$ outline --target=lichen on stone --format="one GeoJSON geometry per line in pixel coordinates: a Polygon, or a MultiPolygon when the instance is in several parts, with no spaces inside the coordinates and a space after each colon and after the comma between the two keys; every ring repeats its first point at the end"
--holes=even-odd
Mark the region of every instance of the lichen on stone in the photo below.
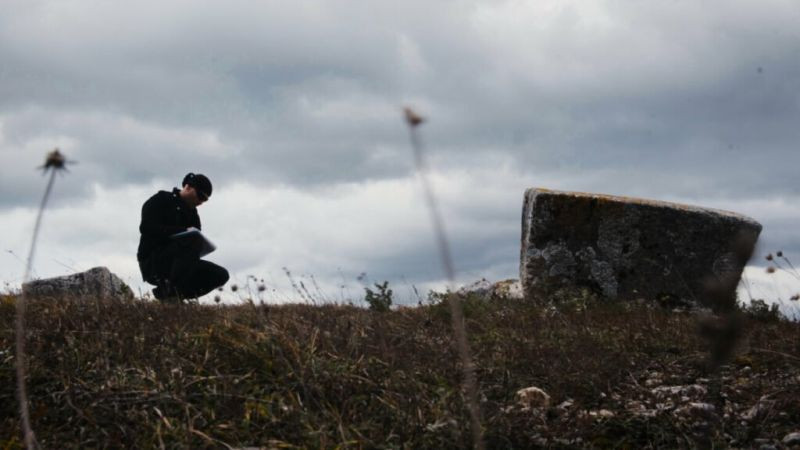
{"type": "Polygon", "coordinates": [[[570,285],[579,288],[588,288],[607,298],[639,299],[644,295],[665,295],[676,299],[693,301],[702,295],[707,278],[727,274],[740,275],[744,263],[731,257],[731,247],[740,233],[751,235],[753,244],[761,230],[760,224],[747,217],[728,212],[650,200],[571,192],[562,192],[543,189],[528,189],[523,202],[520,279],[527,298],[544,298],[570,285]]]}

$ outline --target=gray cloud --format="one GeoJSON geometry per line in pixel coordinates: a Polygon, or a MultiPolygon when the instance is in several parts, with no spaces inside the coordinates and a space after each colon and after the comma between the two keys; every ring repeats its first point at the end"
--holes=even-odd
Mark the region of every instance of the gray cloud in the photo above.
{"type": "MultiPolygon", "coordinates": [[[[511,153],[523,163],[547,167],[569,164],[594,168],[634,164],[649,169],[688,160],[714,160],[735,155],[746,168],[752,163],[735,152],[784,153],[796,135],[789,118],[796,110],[797,59],[784,56],[799,52],[789,6],[767,16],[751,5],[739,5],[753,14],[711,15],[688,5],[615,8],[567,4],[563,7],[449,2],[424,13],[413,4],[400,9],[350,3],[335,9],[314,2],[310,8],[222,7],[212,4],[197,9],[150,7],[108,10],[92,20],[80,10],[59,5],[59,21],[53,21],[50,3],[8,17],[4,54],[12,63],[2,103],[8,107],[33,104],[79,109],[163,128],[191,128],[216,134],[223,143],[236,142],[237,152],[219,151],[226,165],[253,179],[302,185],[405,175],[411,166],[399,164],[407,152],[397,110],[404,101],[419,99],[432,118],[431,141],[457,165],[462,155],[490,151],[511,153]],[[147,19],[147,29],[130,25],[147,19]],[[48,34],[41,28],[56,25],[48,34]]],[[[156,156],[161,153],[184,157],[168,146],[153,147],[144,137],[120,136],[110,128],[104,152],[156,156]]],[[[188,154],[194,150],[187,142],[174,144],[188,154]]],[[[104,138],[89,135],[86,146],[104,138]]],[[[134,170],[132,180],[145,175],[134,170]]]]}

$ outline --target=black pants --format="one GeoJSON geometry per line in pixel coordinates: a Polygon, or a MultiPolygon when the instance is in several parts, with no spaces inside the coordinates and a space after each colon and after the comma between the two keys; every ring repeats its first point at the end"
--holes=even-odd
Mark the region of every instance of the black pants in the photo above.
{"type": "Polygon", "coordinates": [[[181,299],[199,297],[226,283],[229,278],[229,272],[224,268],[211,262],[200,259],[199,254],[200,243],[184,240],[171,242],[171,244],[152,253],[148,258],[139,261],[141,271],[144,281],[163,288],[169,287],[181,299]]]}

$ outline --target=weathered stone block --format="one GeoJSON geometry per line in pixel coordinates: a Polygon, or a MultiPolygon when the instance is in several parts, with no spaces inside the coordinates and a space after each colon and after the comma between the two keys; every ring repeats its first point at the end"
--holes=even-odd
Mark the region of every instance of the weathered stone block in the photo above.
{"type": "Polygon", "coordinates": [[[96,267],[87,271],[59,277],[31,281],[23,284],[22,289],[26,295],[41,297],[85,297],[89,299],[104,298],[133,298],[133,291],[117,276],[104,267],[96,267]]]}
{"type": "Polygon", "coordinates": [[[555,191],[533,187],[525,192],[523,209],[520,278],[526,298],[547,301],[555,300],[552,295],[565,288],[587,288],[606,298],[635,299],[667,299],[694,305],[704,304],[703,293],[710,279],[734,276],[738,279],[745,263],[735,253],[734,243],[745,241],[752,247],[763,227],[753,219],[731,212],[650,200],[587,193],[555,191]]]}

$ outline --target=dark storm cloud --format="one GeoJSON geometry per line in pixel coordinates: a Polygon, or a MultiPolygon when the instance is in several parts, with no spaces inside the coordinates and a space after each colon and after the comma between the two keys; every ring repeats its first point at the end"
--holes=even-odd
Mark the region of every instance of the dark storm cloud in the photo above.
{"type": "MultiPolygon", "coordinates": [[[[423,8],[347,3],[334,8],[322,3],[309,3],[306,8],[274,8],[263,4],[247,10],[210,4],[198,9],[184,5],[111,8],[95,4],[105,16],[90,20],[85,7],[46,3],[18,4],[18,12],[4,16],[1,56],[7,63],[0,92],[0,107],[8,116],[33,105],[42,111],[37,121],[24,123],[11,117],[4,126],[14,146],[48,133],[75,138],[82,157],[99,168],[90,178],[108,184],[138,182],[172,174],[166,168],[191,160],[199,166],[227,166],[218,179],[248,179],[258,184],[283,183],[312,186],[365,179],[403,176],[411,171],[398,107],[415,99],[432,119],[428,131],[431,149],[447,157],[447,166],[460,166],[486,152],[504,152],[538,171],[570,166],[582,170],[632,167],[650,173],[672,166],[693,179],[713,179],[708,188],[734,192],[788,189],[785,183],[767,183],[747,175],[754,164],[772,168],[777,179],[786,179],[791,144],[797,141],[798,78],[800,46],[789,21],[769,15],[702,14],[685,23],[676,22],[682,11],[706,12],[694,6],[602,7],[584,11],[575,4],[566,4],[556,13],[548,6],[448,2],[423,8]],[[212,134],[221,142],[215,154],[198,154],[190,139],[151,139],[148,130],[212,134]],[[69,124],[59,117],[66,113],[88,115],[87,120],[69,124]],[[118,126],[133,121],[138,131],[118,126]],[[114,177],[102,177],[113,166],[114,177]],[[112,123],[95,120],[99,114],[112,123]]],[[[671,180],[664,179],[658,188],[667,189],[671,180]]]]}

